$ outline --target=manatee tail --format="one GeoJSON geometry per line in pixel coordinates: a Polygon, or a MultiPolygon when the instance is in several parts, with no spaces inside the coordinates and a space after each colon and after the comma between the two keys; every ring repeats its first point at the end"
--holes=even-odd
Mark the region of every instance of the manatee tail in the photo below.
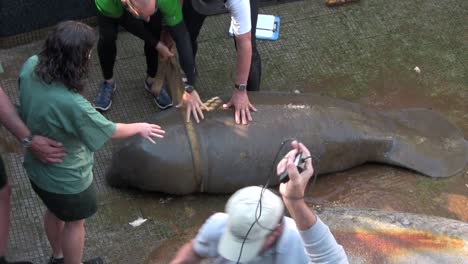
{"type": "Polygon", "coordinates": [[[383,162],[392,164],[414,170],[431,177],[447,177],[455,175],[461,172],[465,169],[468,162],[468,142],[465,140],[462,132],[438,113],[425,109],[406,109],[399,111],[391,112],[384,114],[390,117],[392,124],[387,124],[394,128],[392,132],[393,138],[391,149],[383,157],[383,162]]]}

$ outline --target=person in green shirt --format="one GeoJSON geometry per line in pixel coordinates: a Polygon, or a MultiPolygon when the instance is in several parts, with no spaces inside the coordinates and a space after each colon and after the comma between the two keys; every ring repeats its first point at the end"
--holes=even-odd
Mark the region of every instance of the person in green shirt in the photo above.
{"type": "Polygon", "coordinates": [[[94,0],[98,11],[98,21],[99,31],[98,54],[104,79],[94,103],[96,110],[107,111],[112,103],[112,94],[117,89],[112,75],[116,56],[116,43],[119,24],[132,34],[144,40],[145,44],[144,48],[147,65],[147,76],[144,83],[145,89],[152,94],[155,102],[159,108],[163,110],[173,106],[172,99],[164,86],[160,89],[152,88],[158,67],[158,53],[163,59],[174,56],[161,39],[161,32],[164,24],[176,44],[180,65],[186,76],[185,91],[180,101],[185,105],[188,118],[192,114],[198,123],[200,118],[204,119],[202,109],[206,109],[194,87],[195,83],[195,67],[190,38],[189,34],[183,21],[182,9],[179,0],[94,0]]]}
{"type": "MultiPolygon", "coordinates": [[[[33,134],[40,134],[62,142],[67,154],[62,163],[43,163],[26,151],[23,163],[34,190],[47,207],[44,219],[45,232],[54,253],[49,263],[79,264],[82,260],[84,241],[84,220],[97,212],[96,190],[93,181],[94,152],[100,148],[111,138],[121,138],[140,135],[154,143],[152,137],[163,138],[164,132],[159,125],[145,123],[117,124],[108,120],[98,112],[81,94],[84,88],[83,80],[88,70],[92,47],[96,41],[93,29],[81,22],[67,21],[59,24],[48,37],[41,52],[29,58],[22,67],[19,78],[20,92],[20,115],[33,134]]],[[[102,259],[97,258],[83,263],[103,263],[102,259]]]]}
{"type": "MultiPolygon", "coordinates": [[[[29,150],[35,157],[43,162],[58,163],[62,161],[65,154],[65,150],[61,143],[39,135],[33,135],[20,118],[15,108],[10,101],[8,97],[0,86],[0,124],[4,125],[22,144],[24,148],[29,150]]],[[[0,264],[31,264],[31,262],[25,261],[19,261],[11,262],[6,260],[5,254],[8,238],[8,233],[10,217],[11,199],[12,188],[8,182],[7,175],[1,156],[0,159],[0,264]]],[[[0,63],[0,74],[4,71],[0,63]]],[[[0,138],[0,145],[10,143],[8,142],[1,142],[0,138]]]]}

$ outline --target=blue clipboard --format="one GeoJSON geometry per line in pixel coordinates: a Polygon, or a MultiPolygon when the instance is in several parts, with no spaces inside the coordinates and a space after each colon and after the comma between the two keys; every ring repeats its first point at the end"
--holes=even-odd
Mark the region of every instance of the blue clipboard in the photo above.
{"type": "MultiPolygon", "coordinates": [[[[275,16],[274,20],[274,24],[272,30],[271,29],[272,33],[271,36],[268,36],[258,35],[259,29],[258,27],[257,30],[256,39],[260,40],[264,40],[275,41],[279,39],[280,23],[280,18],[279,16],[275,16]]],[[[233,32],[231,26],[229,30],[229,35],[231,38],[234,37],[233,32]]]]}

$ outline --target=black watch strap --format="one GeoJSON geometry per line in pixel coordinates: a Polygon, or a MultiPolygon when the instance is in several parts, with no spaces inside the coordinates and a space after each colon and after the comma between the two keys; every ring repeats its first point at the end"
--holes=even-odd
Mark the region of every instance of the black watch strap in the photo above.
{"type": "Polygon", "coordinates": [[[194,86],[190,85],[185,85],[185,88],[184,88],[187,93],[191,93],[195,90],[194,86]]]}
{"type": "Polygon", "coordinates": [[[241,91],[242,91],[246,90],[246,86],[248,85],[244,84],[235,84],[235,88],[241,91]]]}
{"type": "Polygon", "coordinates": [[[30,147],[31,143],[32,143],[33,135],[30,135],[26,137],[21,140],[21,143],[23,147],[24,148],[26,149],[30,147]]]}

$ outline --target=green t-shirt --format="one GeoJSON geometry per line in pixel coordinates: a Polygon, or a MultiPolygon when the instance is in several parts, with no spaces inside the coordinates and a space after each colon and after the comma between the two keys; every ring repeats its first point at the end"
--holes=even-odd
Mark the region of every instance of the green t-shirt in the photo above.
{"type": "Polygon", "coordinates": [[[118,18],[122,16],[123,12],[123,7],[121,1],[122,0],[95,0],[95,4],[98,10],[99,11],[105,16],[116,18],[118,18]]]}
{"type": "Polygon", "coordinates": [[[115,124],[104,117],[81,95],[70,90],[60,83],[48,84],[42,81],[35,75],[34,70],[38,62],[38,56],[32,56],[25,63],[20,73],[20,105],[19,110],[23,120],[33,134],[45,136],[60,142],[65,146],[67,155],[61,163],[45,164],[38,160],[30,152],[25,152],[24,165],[29,177],[37,186],[49,192],[63,194],[75,194],[83,191],[92,184],[93,176],[92,169],[94,161],[94,152],[101,147],[110,139],[116,128],[115,124]]]}
{"type": "MultiPolygon", "coordinates": [[[[166,25],[170,26],[174,26],[180,23],[183,19],[182,11],[179,0],[156,0],[158,11],[160,11],[163,19],[166,25]]],[[[105,16],[116,18],[118,18],[122,16],[124,9],[122,5],[121,0],[95,0],[95,3],[98,10],[105,16]]]]}

